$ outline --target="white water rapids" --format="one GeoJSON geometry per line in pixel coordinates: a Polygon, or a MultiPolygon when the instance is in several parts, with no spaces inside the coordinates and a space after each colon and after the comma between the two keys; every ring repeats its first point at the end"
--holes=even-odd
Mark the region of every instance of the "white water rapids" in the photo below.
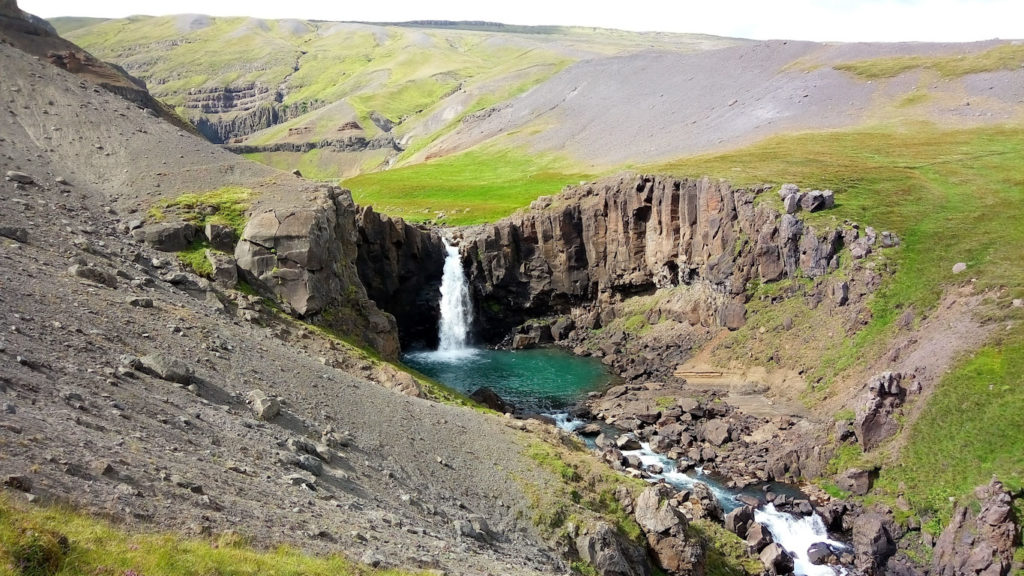
{"type": "Polygon", "coordinates": [[[446,257],[443,268],[440,307],[441,316],[439,324],[439,343],[437,355],[454,358],[472,355],[473,349],[468,346],[468,337],[472,321],[472,305],[468,285],[462,265],[458,247],[443,239],[446,250],[446,257]]]}
{"type": "MultiPolygon", "coordinates": [[[[814,543],[824,542],[837,552],[848,547],[844,543],[831,539],[820,516],[816,513],[809,516],[800,516],[778,511],[773,504],[769,503],[755,510],[755,521],[765,525],[771,533],[774,540],[794,558],[794,574],[802,576],[843,576],[849,573],[845,568],[811,564],[806,551],[814,543]]],[[[742,505],[736,498],[736,493],[726,489],[704,476],[702,469],[696,467],[696,477],[679,471],[675,461],[653,451],[648,443],[641,443],[641,450],[621,451],[624,457],[637,456],[644,466],[659,465],[663,471],[659,474],[651,474],[650,481],[662,480],[679,490],[690,489],[698,481],[706,484],[726,511],[742,505]]],[[[559,427],[572,432],[582,427],[583,421],[571,418],[566,414],[552,415],[559,427]]]]}

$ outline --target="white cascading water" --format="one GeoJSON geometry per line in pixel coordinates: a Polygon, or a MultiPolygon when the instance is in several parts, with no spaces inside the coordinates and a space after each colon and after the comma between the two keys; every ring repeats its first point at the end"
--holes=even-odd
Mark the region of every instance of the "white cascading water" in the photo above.
{"type": "MultiPolygon", "coordinates": [[[[811,544],[822,542],[826,543],[834,550],[846,549],[846,545],[841,542],[830,539],[821,517],[817,514],[803,517],[777,511],[773,504],[769,503],[755,510],[755,521],[764,524],[772,534],[774,540],[794,557],[794,574],[798,576],[842,576],[849,573],[844,567],[834,567],[826,565],[814,565],[808,560],[807,551],[811,544]]],[[[656,464],[661,466],[664,471],[660,474],[651,474],[651,480],[663,480],[678,489],[690,489],[696,481],[705,481],[719,502],[728,509],[739,505],[733,493],[705,479],[701,470],[697,468],[697,479],[677,470],[675,461],[651,450],[649,443],[641,443],[641,450],[622,451],[623,456],[637,456],[645,466],[656,464]]]]}
{"type": "Polygon", "coordinates": [[[443,269],[441,291],[438,354],[455,357],[470,354],[472,350],[467,344],[472,318],[472,310],[469,289],[463,269],[458,247],[443,239],[446,250],[446,257],[443,269]]]}

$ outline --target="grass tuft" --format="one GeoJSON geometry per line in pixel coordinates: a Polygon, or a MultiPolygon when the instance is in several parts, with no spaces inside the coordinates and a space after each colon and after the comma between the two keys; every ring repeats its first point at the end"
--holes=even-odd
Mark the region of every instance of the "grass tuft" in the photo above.
{"type": "Polygon", "coordinates": [[[176,198],[163,200],[157,203],[149,212],[150,219],[165,219],[168,212],[174,214],[184,221],[203,226],[208,223],[220,224],[231,227],[240,237],[246,223],[246,216],[252,191],[246,188],[230,186],[202,193],[184,194],[176,198]]]}

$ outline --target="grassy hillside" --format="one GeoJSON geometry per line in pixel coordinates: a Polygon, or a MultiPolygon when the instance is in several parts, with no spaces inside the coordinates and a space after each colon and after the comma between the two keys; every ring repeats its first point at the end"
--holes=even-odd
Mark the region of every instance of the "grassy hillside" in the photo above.
{"type": "Polygon", "coordinates": [[[209,539],[187,539],[175,534],[146,533],[126,529],[62,506],[31,507],[0,494],[0,576],[80,575],[115,576],[143,575],[152,576],[181,576],[199,574],[215,574],[226,576],[264,575],[271,576],[399,576],[410,573],[393,570],[376,570],[357,564],[337,555],[315,557],[284,546],[269,550],[258,550],[249,545],[243,535],[229,532],[209,539]]]}
{"type": "MultiPolygon", "coordinates": [[[[383,132],[374,119],[386,118],[397,125],[390,131],[408,153],[390,160],[399,163],[455,127],[465,117],[530,89],[581,58],[629,53],[647,50],[689,51],[732,44],[737,41],[706,36],[555,27],[485,27],[385,25],[287,20],[278,21],[184,15],[163,17],[136,17],[114,20],[55,19],[55,25],[71,39],[103,59],[114,62],[147,82],[153,94],[193,120],[202,117],[225,121],[259,106],[278,108],[290,120],[252,135],[245,143],[260,146],[286,141],[316,142],[337,137],[356,121],[358,133],[370,139],[383,132]],[[217,111],[201,111],[192,90],[244,86],[255,83],[266,88],[255,100],[217,111]]],[[[308,153],[275,152],[255,157],[281,169],[314,168],[316,176],[329,178],[376,169],[387,159],[379,153],[348,156],[315,150],[308,153]]]]}

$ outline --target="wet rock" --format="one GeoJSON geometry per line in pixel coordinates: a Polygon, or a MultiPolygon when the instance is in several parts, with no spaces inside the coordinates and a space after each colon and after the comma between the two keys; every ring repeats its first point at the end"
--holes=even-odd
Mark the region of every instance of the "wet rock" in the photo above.
{"type": "Polygon", "coordinates": [[[490,387],[481,387],[474,391],[469,397],[473,400],[491,409],[500,413],[507,413],[512,411],[509,405],[490,387]]]}
{"type": "Polygon", "coordinates": [[[827,564],[834,559],[834,555],[829,546],[825,543],[820,542],[812,544],[808,549],[807,554],[808,560],[815,565],[822,565],[827,564]]]}
{"type": "Polygon", "coordinates": [[[280,412],[280,402],[275,398],[267,396],[262,390],[256,389],[249,392],[249,399],[251,408],[256,418],[265,421],[269,421],[276,417],[280,412]]]}
{"type": "Polygon", "coordinates": [[[735,509],[726,515],[724,523],[726,529],[732,532],[742,539],[746,539],[750,525],[754,522],[754,508],[747,506],[742,506],[735,509]]]}
{"type": "Polygon", "coordinates": [[[181,360],[169,356],[162,353],[152,353],[138,359],[138,370],[142,372],[161,379],[185,385],[190,384],[194,373],[193,369],[181,360]]]}
{"type": "Polygon", "coordinates": [[[746,537],[746,542],[749,553],[758,554],[773,542],[772,535],[765,525],[758,523],[754,523],[748,529],[746,537]]]}
{"type": "Polygon", "coordinates": [[[135,230],[131,233],[134,238],[145,243],[154,249],[165,252],[177,252],[187,249],[196,237],[198,231],[195,225],[185,222],[169,222],[147,225],[135,230]]]}
{"type": "Polygon", "coordinates": [[[618,449],[626,451],[633,450],[638,450],[642,448],[641,443],[636,438],[636,437],[630,434],[622,434],[615,439],[615,444],[618,449]]]}
{"type": "Polygon", "coordinates": [[[794,566],[793,559],[786,552],[783,548],[776,543],[772,543],[767,546],[760,552],[759,557],[766,571],[775,576],[779,576],[792,573],[794,566]]]}

